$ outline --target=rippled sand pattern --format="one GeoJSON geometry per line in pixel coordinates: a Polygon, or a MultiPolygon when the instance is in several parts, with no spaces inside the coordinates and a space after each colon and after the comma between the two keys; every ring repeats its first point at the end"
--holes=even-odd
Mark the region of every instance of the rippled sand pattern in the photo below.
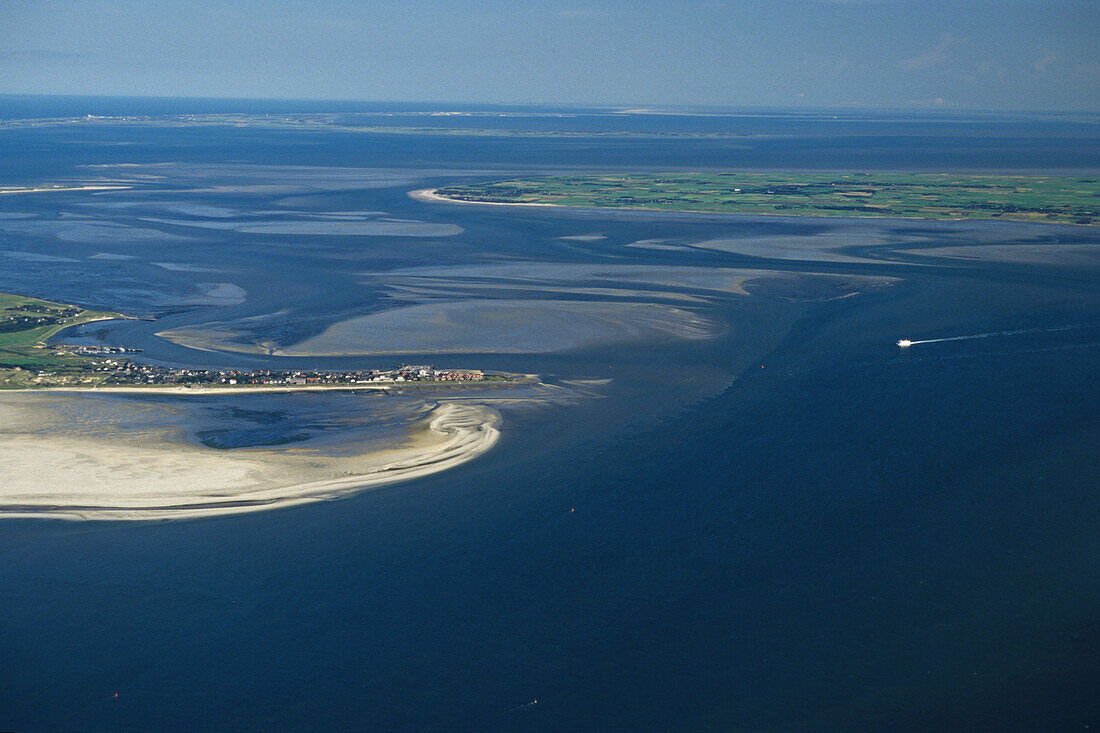
{"type": "Polygon", "coordinates": [[[380,354],[539,353],[563,351],[604,343],[626,343],[673,339],[703,339],[715,335],[720,328],[712,321],[686,310],[657,304],[503,299],[421,304],[351,319],[335,324],[317,336],[274,353],[285,356],[380,354]]]}

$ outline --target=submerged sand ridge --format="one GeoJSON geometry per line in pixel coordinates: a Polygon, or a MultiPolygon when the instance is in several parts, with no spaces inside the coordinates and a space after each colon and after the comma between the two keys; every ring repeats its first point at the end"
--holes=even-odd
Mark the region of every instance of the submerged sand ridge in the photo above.
{"type": "Polygon", "coordinates": [[[812,272],[793,273],[768,269],[526,262],[502,264],[416,268],[364,275],[364,283],[387,294],[387,308],[339,320],[295,343],[280,343],[273,327],[293,316],[284,311],[178,326],[155,334],[159,337],[190,349],[297,357],[482,354],[487,353],[558,353],[599,346],[705,340],[725,334],[727,327],[709,306],[751,298],[780,297],[797,300],[802,290],[813,293],[813,298],[843,297],[855,291],[875,288],[895,281],[890,277],[812,272]]]}
{"type": "Polygon", "coordinates": [[[426,405],[427,416],[413,425],[406,439],[397,445],[363,446],[356,453],[332,455],[316,449],[257,448],[221,450],[186,442],[167,431],[134,432],[124,426],[99,430],[65,429],[55,410],[60,400],[80,398],[37,394],[0,395],[0,477],[0,518],[19,517],[130,520],[183,518],[253,511],[335,498],[383,485],[425,476],[459,465],[487,452],[499,439],[500,414],[486,405],[454,400],[426,405]]]}

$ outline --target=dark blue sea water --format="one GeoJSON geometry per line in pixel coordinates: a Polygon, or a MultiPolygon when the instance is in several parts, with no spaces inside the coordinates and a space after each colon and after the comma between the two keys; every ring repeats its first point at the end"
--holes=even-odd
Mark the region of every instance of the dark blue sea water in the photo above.
{"type": "MultiPolygon", "coordinates": [[[[93,325],[63,338],[141,347],[150,361],[201,366],[369,367],[425,359],[420,355],[280,357],[229,350],[252,339],[292,346],[338,322],[413,304],[470,300],[590,303],[594,313],[613,301],[684,308],[720,327],[707,340],[607,339],[556,352],[444,354],[433,361],[541,374],[548,383],[611,379],[598,397],[539,410],[506,410],[502,441],[485,456],[447,472],[344,499],[267,512],[175,522],[0,521],[0,731],[199,730],[644,730],[667,731],[1078,730],[1100,723],[1100,551],[1094,537],[1100,514],[1100,234],[1093,228],[1030,224],[887,222],[470,207],[414,201],[406,191],[453,181],[561,169],[714,168],[1100,172],[1097,124],[1076,119],[860,113],[655,116],[493,107],[506,121],[445,117],[471,127],[584,132],[745,132],[746,138],[497,137],[130,123],[77,123],[0,127],[0,186],[126,178],[133,190],[0,196],[0,289],[155,318],[93,325]],[[218,351],[198,351],[155,334],[216,323],[239,329],[218,351]],[[336,212],[367,212],[390,227],[353,235],[316,232],[336,212]],[[748,296],[713,289],[705,273],[752,270],[748,296]],[[836,298],[854,277],[890,279],[891,284],[836,298]],[[993,333],[1001,335],[896,348],[897,338],[932,339],[993,333]]],[[[444,108],[5,98],[0,118],[221,113],[374,115],[369,124],[409,126],[444,108]]],[[[269,399],[237,402],[181,426],[216,448],[319,439],[338,409],[269,399]]]]}

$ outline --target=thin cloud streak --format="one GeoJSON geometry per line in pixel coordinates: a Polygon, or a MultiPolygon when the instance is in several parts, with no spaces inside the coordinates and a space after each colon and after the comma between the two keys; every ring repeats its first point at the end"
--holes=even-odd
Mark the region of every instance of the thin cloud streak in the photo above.
{"type": "Polygon", "coordinates": [[[915,56],[903,59],[900,64],[902,69],[910,71],[926,71],[949,63],[949,52],[960,45],[961,40],[950,33],[942,33],[938,44],[915,56]]]}

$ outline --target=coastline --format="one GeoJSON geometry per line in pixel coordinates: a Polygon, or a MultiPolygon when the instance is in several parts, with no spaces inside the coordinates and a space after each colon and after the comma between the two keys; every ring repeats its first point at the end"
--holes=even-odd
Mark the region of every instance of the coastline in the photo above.
{"type": "Polygon", "coordinates": [[[0,466],[11,479],[0,486],[0,519],[45,518],[72,520],[148,520],[185,519],[281,508],[303,503],[334,499],[377,487],[434,474],[470,461],[491,449],[500,437],[501,415],[484,403],[436,402],[426,417],[413,424],[403,445],[372,450],[368,444],[355,455],[322,457],[312,449],[276,449],[220,450],[185,442],[174,436],[159,433],[87,435],[55,431],[46,411],[25,400],[0,397],[0,414],[4,419],[5,439],[0,445],[0,466]]]}
{"type": "MultiPolygon", "coordinates": [[[[496,206],[546,207],[551,208],[607,208],[605,207],[573,207],[559,204],[532,202],[507,202],[485,201],[471,201],[446,197],[438,194],[439,187],[408,191],[408,196],[415,200],[425,202],[496,206]]],[[[642,210],[653,210],[640,207],[633,207],[642,210]]]]}
{"type": "Polygon", "coordinates": [[[0,394],[70,393],[123,394],[165,394],[177,396],[200,395],[204,396],[270,393],[289,393],[343,391],[368,391],[385,392],[397,389],[440,389],[501,386],[533,383],[538,381],[538,374],[511,375],[504,380],[471,380],[383,382],[325,385],[237,385],[215,386],[156,385],[69,387],[35,387],[0,390],[0,394]]]}
{"type": "Polygon", "coordinates": [[[438,187],[409,191],[408,196],[415,200],[428,203],[442,203],[489,206],[577,209],[612,212],[617,211],[650,212],[672,214],[692,214],[729,217],[770,217],[780,219],[814,219],[867,221],[874,220],[909,222],[1003,222],[1011,224],[1073,227],[1087,229],[1100,227],[1099,223],[1085,224],[1069,222],[1006,218],[998,219],[974,217],[920,217],[891,214],[881,215],[861,215],[849,213],[831,214],[818,211],[810,213],[748,212],[722,211],[691,209],[668,209],[640,206],[603,206],[562,204],[535,202],[472,201],[438,195],[438,187]]]}

